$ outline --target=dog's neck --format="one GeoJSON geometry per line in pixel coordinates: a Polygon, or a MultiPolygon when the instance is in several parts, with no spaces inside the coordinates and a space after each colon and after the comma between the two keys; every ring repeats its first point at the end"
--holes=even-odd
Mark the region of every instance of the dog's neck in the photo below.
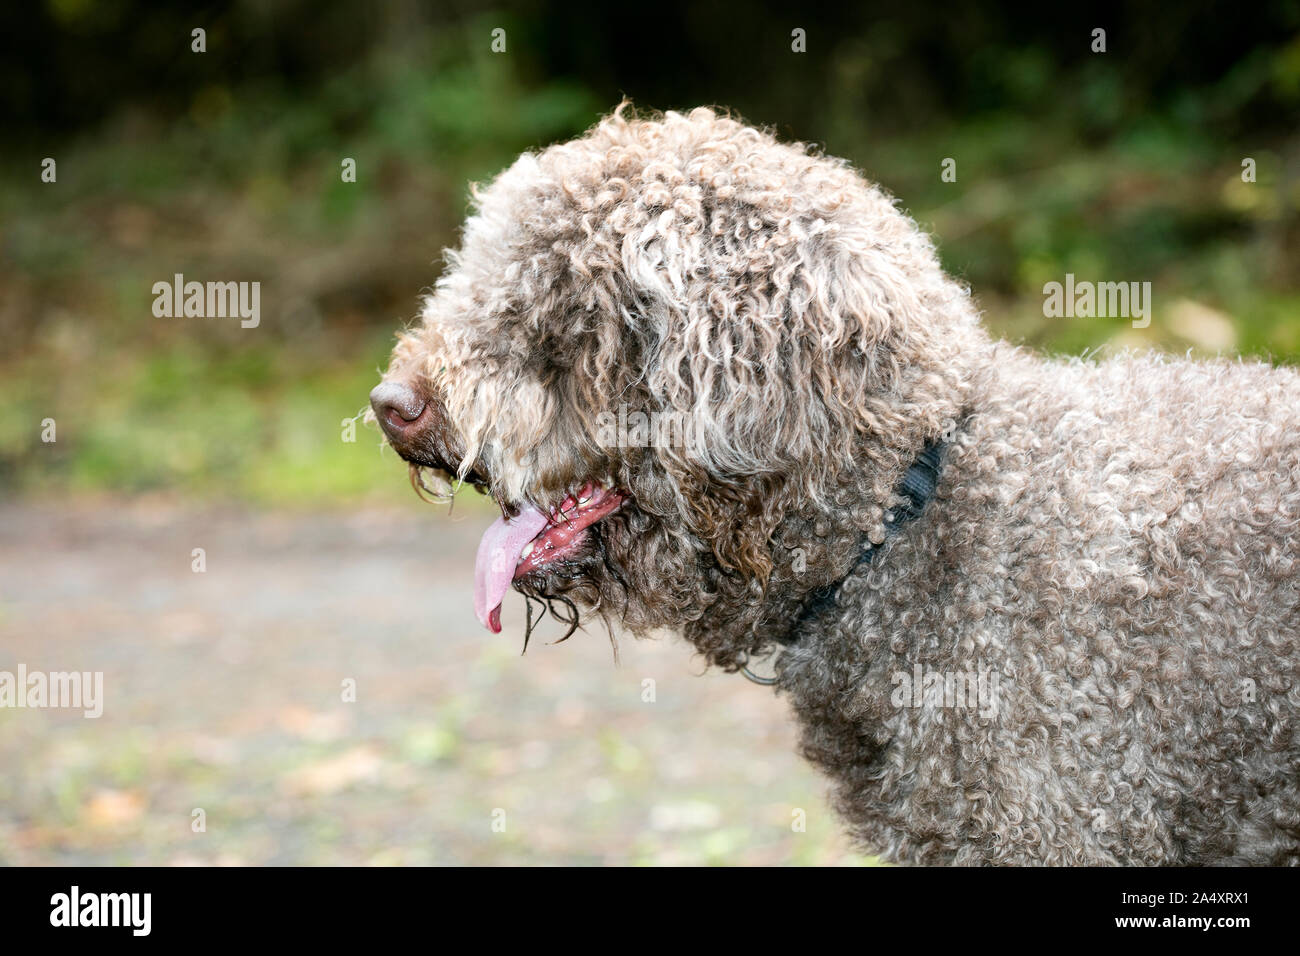
{"type": "Polygon", "coordinates": [[[720,572],[710,580],[711,606],[684,626],[684,634],[712,664],[736,671],[751,658],[764,656],[796,636],[799,628],[812,626],[803,614],[820,594],[833,593],[853,573],[867,547],[881,545],[900,522],[888,520],[892,511],[910,500],[905,488],[915,488],[906,476],[929,448],[960,434],[968,417],[982,406],[993,383],[995,344],[975,325],[958,327],[900,370],[899,376],[863,401],[863,420],[869,424],[858,435],[851,461],[812,498],[793,484],[782,492],[790,498],[779,506],[785,517],[769,538],[773,569],[766,580],[758,581],[720,572]]]}
{"type": "MultiPolygon", "coordinates": [[[[897,487],[897,496],[903,503],[885,514],[884,524],[887,537],[897,533],[906,525],[919,517],[934,497],[940,478],[945,442],[940,439],[929,442],[908,468],[897,487]]],[[[824,612],[835,606],[837,595],[845,580],[859,567],[873,560],[883,545],[864,538],[862,547],[849,569],[837,579],[812,591],[807,597],[802,610],[784,633],[774,636],[778,643],[789,645],[799,640],[808,625],[824,612]]]]}
{"type": "Polygon", "coordinates": [[[711,586],[717,597],[711,609],[685,626],[685,636],[715,664],[730,670],[740,669],[753,657],[766,655],[776,645],[788,646],[799,640],[801,632],[814,626],[819,612],[835,603],[841,584],[874,555],[891,536],[903,532],[930,504],[937,487],[946,443],[940,434],[915,445],[894,467],[874,464],[846,477],[828,503],[787,519],[773,536],[773,572],[766,582],[759,583],[732,575],[719,575],[711,586]],[[714,611],[726,609],[725,616],[714,611]]]}

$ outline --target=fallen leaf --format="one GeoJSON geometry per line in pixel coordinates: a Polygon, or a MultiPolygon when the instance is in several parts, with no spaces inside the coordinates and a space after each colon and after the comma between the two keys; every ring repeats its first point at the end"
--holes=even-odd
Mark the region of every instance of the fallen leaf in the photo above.
{"type": "Polygon", "coordinates": [[[83,808],[83,816],[89,825],[97,827],[116,827],[132,822],[141,816],[146,806],[145,798],[140,792],[106,789],[96,792],[87,802],[83,808]]]}
{"type": "Polygon", "coordinates": [[[288,792],[296,795],[331,794],[341,791],[357,783],[374,780],[382,769],[383,760],[375,750],[367,745],[350,750],[340,755],[300,767],[285,775],[281,784],[288,792]]]}

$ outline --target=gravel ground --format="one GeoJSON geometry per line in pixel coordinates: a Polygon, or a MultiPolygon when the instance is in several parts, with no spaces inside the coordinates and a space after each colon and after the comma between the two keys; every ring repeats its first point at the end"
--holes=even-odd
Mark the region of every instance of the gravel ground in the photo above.
{"type": "Polygon", "coordinates": [[[830,864],[871,862],[851,851],[826,806],[824,783],[795,754],[795,732],[785,701],[739,677],[708,671],[681,640],[621,640],[619,665],[601,629],[552,647],[537,639],[521,658],[523,600],[511,593],[503,610],[505,633],[491,636],[476,623],[471,605],[472,560],[486,512],[449,517],[434,507],[312,514],[183,507],[173,503],[139,500],[0,505],[0,670],[103,672],[103,715],[89,720],[80,710],[0,708],[0,864],[830,864]],[[192,570],[196,548],[203,548],[206,571],[192,570]]]}

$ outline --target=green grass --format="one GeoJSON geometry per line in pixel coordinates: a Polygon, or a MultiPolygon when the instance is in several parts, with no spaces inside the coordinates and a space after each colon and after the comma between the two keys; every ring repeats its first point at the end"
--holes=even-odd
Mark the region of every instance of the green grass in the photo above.
{"type": "Polygon", "coordinates": [[[188,344],[86,364],[57,380],[50,366],[34,358],[11,372],[0,387],[0,458],[12,483],[25,493],[174,491],[190,497],[245,500],[274,505],[315,505],[362,499],[391,500],[394,493],[409,495],[403,464],[381,447],[378,430],[359,419],[387,347],[385,335],[377,347],[371,344],[352,359],[306,366],[285,362],[286,352],[264,348],[207,355],[188,344]],[[56,421],[56,442],[42,443],[40,422],[48,416],[56,421]]]}

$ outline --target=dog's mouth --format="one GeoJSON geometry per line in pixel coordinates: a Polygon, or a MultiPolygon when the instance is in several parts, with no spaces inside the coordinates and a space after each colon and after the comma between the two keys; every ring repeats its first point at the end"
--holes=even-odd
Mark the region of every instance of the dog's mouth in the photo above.
{"type": "Polygon", "coordinates": [[[479,621],[495,634],[501,631],[500,615],[501,603],[511,584],[533,573],[547,570],[578,555],[591,527],[619,509],[628,496],[622,492],[590,481],[579,491],[568,496],[548,513],[528,504],[522,505],[514,516],[498,518],[484,533],[476,558],[474,604],[479,621]]]}

